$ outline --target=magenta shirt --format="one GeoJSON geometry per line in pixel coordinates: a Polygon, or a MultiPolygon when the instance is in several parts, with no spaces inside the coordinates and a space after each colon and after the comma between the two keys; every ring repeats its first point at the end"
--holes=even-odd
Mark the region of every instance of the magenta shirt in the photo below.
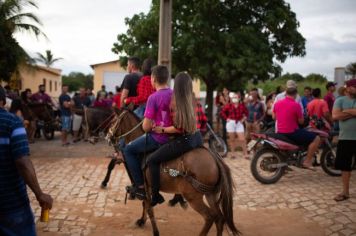
{"type": "MultiPolygon", "coordinates": [[[[156,126],[168,127],[173,125],[172,119],[170,115],[170,104],[173,91],[169,88],[165,89],[161,89],[150,95],[147,101],[146,106],[144,117],[153,121],[156,126]]],[[[168,134],[156,133],[152,131],[151,134],[154,140],[161,144],[168,142],[168,134]]]]}
{"type": "Polygon", "coordinates": [[[300,106],[293,98],[287,97],[279,101],[274,105],[273,112],[275,113],[277,122],[277,127],[278,133],[292,133],[299,128],[298,123],[298,119],[302,118],[303,116],[300,106]]]}
{"type": "Polygon", "coordinates": [[[332,109],[335,101],[335,95],[334,97],[333,93],[327,93],[324,98],[324,99],[327,103],[329,110],[330,113],[332,113],[332,109]]]}
{"type": "Polygon", "coordinates": [[[33,94],[30,99],[35,102],[42,103],[51,103],[51,99],[50,96],[45,93],[41,94],[43,93],[36,92],[38,93],[33,94]]]}

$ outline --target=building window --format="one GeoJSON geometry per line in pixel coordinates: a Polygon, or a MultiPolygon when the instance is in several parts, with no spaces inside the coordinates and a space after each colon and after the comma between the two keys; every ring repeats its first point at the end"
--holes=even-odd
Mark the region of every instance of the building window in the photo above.
{"type": "Polygon", "coordinates": [[[46,79],[44,77],[43,81],[43,85],[45,86],[46,89],[46,79]]]}
{"type": "Polygon", "coordinates": [[[54,86],[54,90],[57,91],[57,81],[55,81],[54,86]]]}
{"type": "Polygon", "coordinates": [[[50,79],[49,84],[49,91],[52,92],[52,81],[50,79]]]}

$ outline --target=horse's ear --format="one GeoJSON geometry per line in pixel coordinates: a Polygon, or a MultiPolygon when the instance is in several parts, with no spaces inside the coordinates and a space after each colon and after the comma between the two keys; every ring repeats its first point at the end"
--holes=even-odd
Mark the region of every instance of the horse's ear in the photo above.
{"type": "Polygon", "coordinates": [[[135,104],[131,103],[126,107],[131,111],[133,111],[134,107],[134,105],[135,104]]]}

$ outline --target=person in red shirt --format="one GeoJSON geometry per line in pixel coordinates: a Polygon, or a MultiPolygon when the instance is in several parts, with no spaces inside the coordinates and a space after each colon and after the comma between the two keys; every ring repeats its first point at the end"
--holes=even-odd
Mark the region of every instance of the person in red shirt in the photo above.
{"type": "Polygon", "coordinates": [[[195,110],[197,126],[197,129],[204,133],[205,131],[206,133],[207,123],[207,117],[200,102],[198,98],[195,98],[195,110]]]}
{"type": "Polygon", "coordinates": [[[336,89],[335,86],[337,83],[332,82],[328,82],[326,85],[327,93],[324,98],[324,99],[327,103],[329,110],[330,114],[332,111],[332,109],[335,101],[335,97],[333,93],[334,93],[336,89]]]}
{"type": "MultiPolygon", "coordinates": [[[[231,101],[233,102],[227,104],[222,108],[221,115],[224,120],[226,120],[226,128],[229,138],[230,148],[232,153],[234,153],[236,148],[240,145],[242,147],[244,158],[249,159],[244,131],[244,127],[243,123],[248,115],[248,111],[246,107],[239,96],[234,95],[231,101]]],[[[236,158],[233,155],[232,158],[236,158]]]]}
{"type": "Polygon", "coordinates": [[[134,110],[134,112],[138,117],[143,118],[144,112],[145,112],[146,104],[147,101],[149,96],[155,92],[155,89],[152,85],[151,80],[151,69],[154,65],[154,61],[150,58],[144,60],[142,67],[143,76],[138,82],[136,90],[137,96],[128,97],[124,99],[124,103],[127,105],[131,103],[138,107],[134,110]]]}
{"type": "Polygon", "coordinates": [[[115,107],[120,108],[121,106],[121,87],[117,86],[116,87],[116,93],[114,97],[113,98],[112,107],[115,107]]]}
{"type": "Polygon", "coordinates": [[[93,107],[110,107],[107,102],[106,100],[105,93],[101,92],[102,93],[99,93],[97,97],[95,103],[94,101],[93,107]]]}
{"type": "Polygon", "coordinates": [[[45,85],[41,84],[40,86],[39,84],[39,91],[31,96],[30,98],[33,102],[38,103],[53,105],[52,99],[51,98],[45,91],[45,85]]]}
{"type": "Polygon", "coordinates": [[[308,116],[310,117],[314,117],[315,115],[318,119],[325,118],[331,125],[332,123],[331,113],[329,111],[327,103],[322,99],[321,98],[321,91],[319,88],[315,88],[312,92],[312,95],[314,99],[310,102],[308,103],[307,108],[308,116]]]}

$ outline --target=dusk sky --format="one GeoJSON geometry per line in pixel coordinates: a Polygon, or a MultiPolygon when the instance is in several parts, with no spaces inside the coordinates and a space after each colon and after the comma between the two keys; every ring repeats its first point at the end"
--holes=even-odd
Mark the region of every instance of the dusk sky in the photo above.
{"type": "MultiPolygon", "coordinates": [[[[38,0],[39,10],[30,10],[38,15],[43,23],[43,29],[50,41],[41,38],[37,41],[35,37],[30,37],[26,34],[17,34],[16,37],[24,48],[32,55],[50,49],[56,57],[65,58],[53,66],[63,70],[63,74],[67,74],[72,71],[80,71],[86,73],[93,73],[89,65],[117,59],[117,55],[111,52],[112,45],[116,40],[117,34],[126,32],[127,28],[124,23],[125,17],[130,17],[137,13],[149,11],[151,0],[108,0],[104,1],[94,0],[87,1],[81,0],[70,1],[66,0],[59,1],[53,0],[38,0]]],[[[334,68],[347,65],[348,63],[356,61],[356,0],[288,0],[300,23],[300,31],[307,40],[306,47],[307,55],[302,58],[290,58],[282,65],[284,73],[288,72],[292,73],[296,72],[306,75],[310,73],[320,73],[326,75],[329,80],[333,79],[334,68]]]]}

